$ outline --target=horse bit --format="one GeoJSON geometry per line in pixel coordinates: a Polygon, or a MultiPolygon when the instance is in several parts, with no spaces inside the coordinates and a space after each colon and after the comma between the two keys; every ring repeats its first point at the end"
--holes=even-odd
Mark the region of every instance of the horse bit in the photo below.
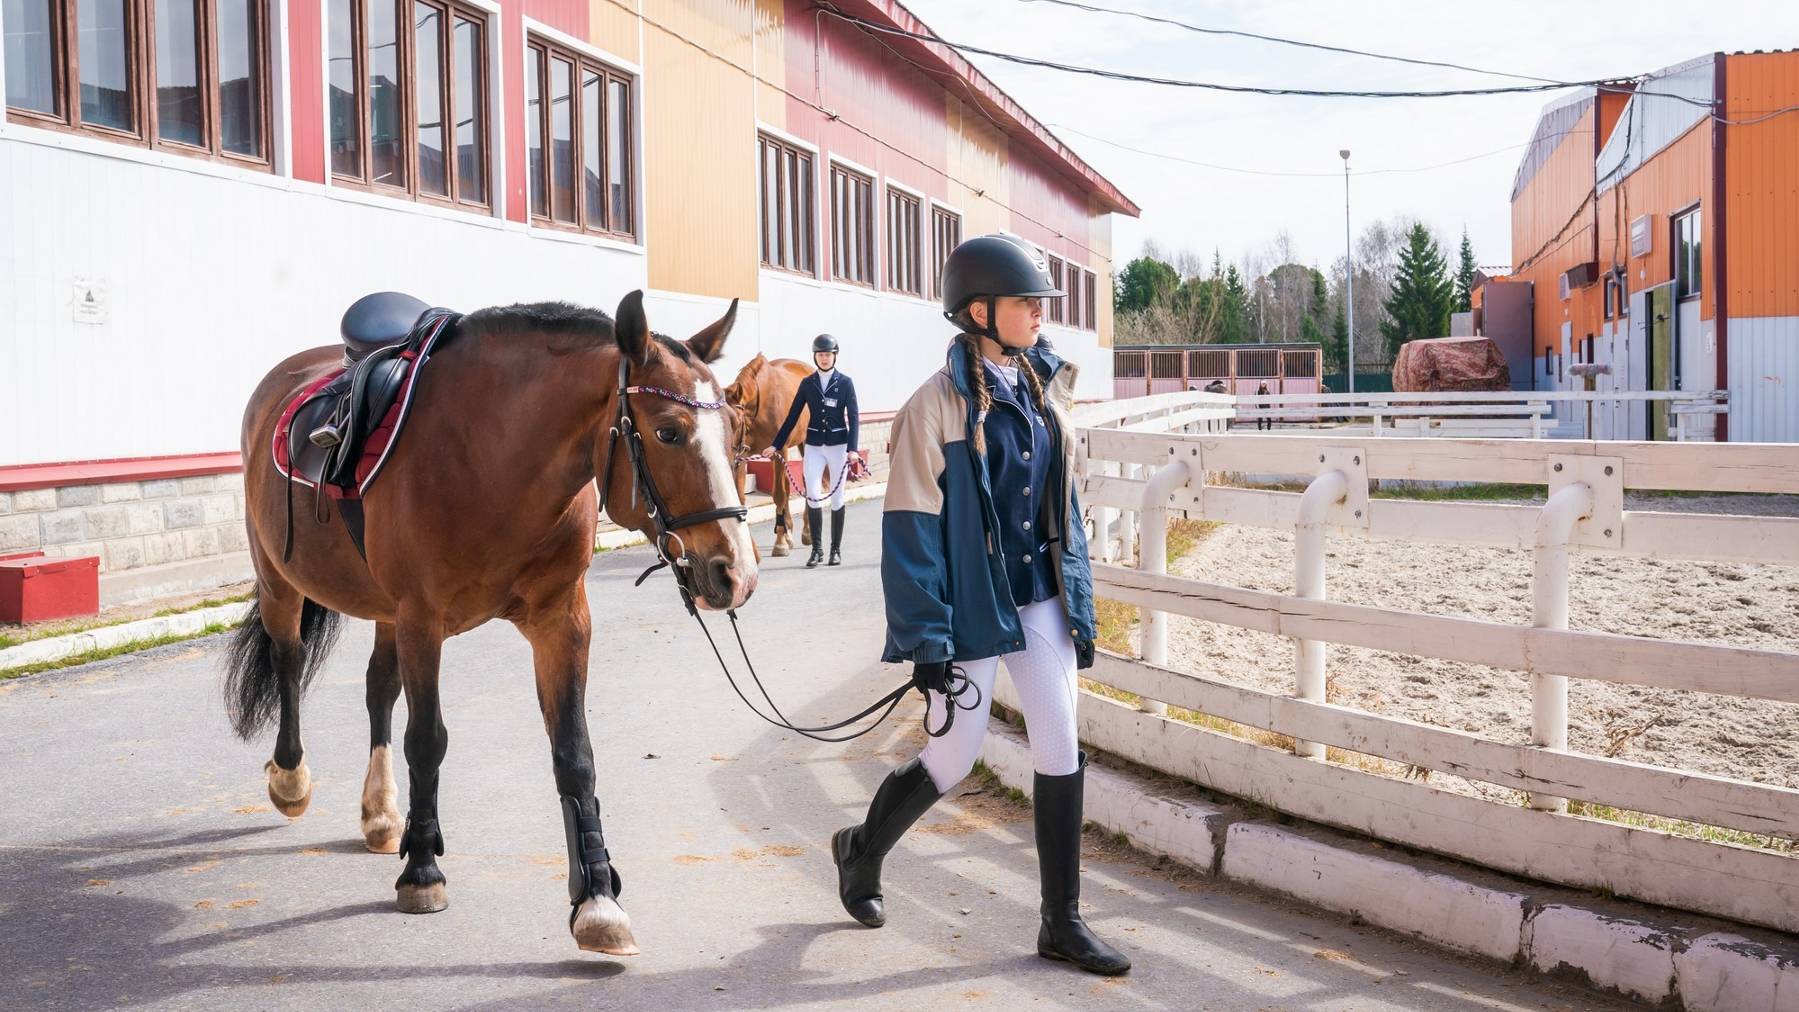
{"type": "MultiPolygon", "coordinates": [[[[658,569],[668,568],[674,574],[684,606],[703,631],[732,689],[754,714],[773,726],[822,742],[846,742],[875,730],[894,710],[907,693],[916,686],[923,694],[926,687],[913,678],[849,718],[817,727],[799,727],[787,719],[759,679],[742,638],[735,609],[726,609],[742,658],[758,691],[775,716],[770,718],[741,690],[695,603],[691,566],[678,530],[707,522],[731,519],[746,524],[748,509],[743,504],[672,516],[654,480],[629,403],[630,394],[649,394],[699,410],[723,410],[726,400],[704,401],[659,387],[629,384],[629,357],[621,351],[619,363],[618,410],[609,433],[607,460],[600,484],[598,511],[606,508],[619,440],[623,440],[632,470],[632,501],[635,506],[639,492],[649,504],[648,513],[656,531],[653,542],[659,560],[641,573],[632,586],[639,586],[658,569]],[[828,736],[877,712],[882,711],[872,724],[842,736],[828,736]],[[680,548],[670,550],[671,541],[680,548]]],[[[924,722],[927,734],[938,738],[950,731],[957,710],[973,710],[981,705],[980,691],[958,666],[952,664],[946,682],[944,723],[940,729],[930,729],[928,707],[924,722]],[[976,695],[973,703],[963,706],[959,699],[972,689],[976,695]]]]}

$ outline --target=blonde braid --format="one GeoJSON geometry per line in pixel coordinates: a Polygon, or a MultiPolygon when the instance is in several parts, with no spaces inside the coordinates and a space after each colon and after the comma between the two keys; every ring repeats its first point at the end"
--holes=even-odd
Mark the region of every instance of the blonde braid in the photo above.
{"type": "Polygon", "coordinates": [[[1027,377],[1034,404],[1040,414],[1047,414],[1046,398],[1041,378],[1028,358],[1021,356],[1020,361],[1021,370],[1027,377]]]}
{"type": "Polygon", "coordinates": [[[975,335],[964,333],[957,339],[963,344],[969,359],[970,385],[975,394],[977,413],[974,431],[971,435],[976,451],[983,457],[986,453],[986,442],[984,432],[984,423],[991,409],[992,396],[978,339],[975,335]]]}

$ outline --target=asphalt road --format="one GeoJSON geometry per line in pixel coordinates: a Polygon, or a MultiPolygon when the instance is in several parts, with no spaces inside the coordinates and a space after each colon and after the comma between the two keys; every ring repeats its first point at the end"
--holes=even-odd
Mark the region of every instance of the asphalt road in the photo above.
{"type": "MultiPolygon", "coordinates": [[[[396,913],[392,884],[401,860],[365,852],[356,826],[367,739],[361,680],[373,627],[353,621],[305,702],[302,728],[316,787],[311,810],[291,823],[269,807],[261,768],[273,738],[245,745],[229,733],[219,698],[221,638],[193,641],[76,669],[0,683],[0,1008],[447,1008],[766,1009],[854,1007],[1289,1009],[1615,1008],[1576,989],[1504,971],[1106,848],[1087,857],[1086,916],[1137,962],[1132,975],[1106,982],[1035,957],[1036,871],[1028,813],[979,786],[940,804],[888,860],[889,925],[865,930],[841,913],[827,850],[830,831],[859,818],[884,771],[915,752],[921,739],[914,703],[878,732],[847,746],[820,745],[760,724],[730,692],[665,575],[631,588],[648,555],[635,548],[597,556],[589,577],[596,631],[588,701],[607,832],[643,956],[620,961],[578,951],[568,934],[563,831],[525,643],[512,627],[495,623],[449,642],[442,659],[449,746],[440,795],[450,909],[427,917],[396,913]]],[[[878,505],[851,507],[845,567],[804,571],[801,556],[765,560],[759,593],[744,611],[746,640],[771,691],[795,720],[836,719],[883,692],[903,675],[879,663],[878,505]]]]}

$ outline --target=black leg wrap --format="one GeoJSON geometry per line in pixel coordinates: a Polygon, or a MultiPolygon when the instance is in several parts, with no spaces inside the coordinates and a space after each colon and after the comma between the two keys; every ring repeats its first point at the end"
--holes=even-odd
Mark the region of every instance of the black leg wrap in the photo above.
{"type": "Polygon", "coordinates": [[[428,853],[440,857],[445,854],[445,847],[438,821],[433,817],[409,817],[401,837],[398,854],[404,859],[412,854],[424,855],[428,853]]]}
{"type": "Polygon", "coordinates": [[[601,894],[617,899],[622,891],[622,881],[610,861],[609,854],[605,847],[601,820],[597,813],[591,816],[582,814],[578,800],[566,795],[560,798],[564,819],[570,865],[568,879],[571,904],[577,907],[590,896],[601,894]]]}

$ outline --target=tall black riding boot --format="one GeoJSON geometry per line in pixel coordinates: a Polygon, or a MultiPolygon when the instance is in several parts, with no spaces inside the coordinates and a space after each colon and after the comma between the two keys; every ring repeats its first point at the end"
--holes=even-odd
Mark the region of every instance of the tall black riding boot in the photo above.
{"type": "Polygon", "coordinates": [[[1082,752],[1077,772],[1063,776],[1035,775],[1033,802],[1036,840],[1040,864],[1042,899],[1042,921],[1038,941],[1038,955],[1049,959],[1068,961],[1089,972],[1110,976],[1124,973],[1132,967],[1129,959],[1094,936],[1079,914],[1083,786],[1086,755],[1082,752]]]}
{"type": "Polygon", "coordinates": [[[841,564],[841,556],[840,549],[845,517],[845,507],[838,507],[832,511],[831,524],[831,542],[828,566],[836,566],[841,564]]]}
{"type": "Polygon", "coordinates": [[[807,512],[808,521],[812,533],[811,552],[805,568],[815,568],[824,561],[824,551],[822,535],[822,508],[808,507],[807,512]]]}
{"type": "Polygon", "coordinates": [[[884,906],[880,876],[883,859],[904,833],[941,796],[921,761],[915,758],[892,771],[877,790],[863,824],[842,829],[833,836],[832,849],[838,873],[840,898],[847,912],[865,926],[880,927],[885,923],[884,906]]]}

